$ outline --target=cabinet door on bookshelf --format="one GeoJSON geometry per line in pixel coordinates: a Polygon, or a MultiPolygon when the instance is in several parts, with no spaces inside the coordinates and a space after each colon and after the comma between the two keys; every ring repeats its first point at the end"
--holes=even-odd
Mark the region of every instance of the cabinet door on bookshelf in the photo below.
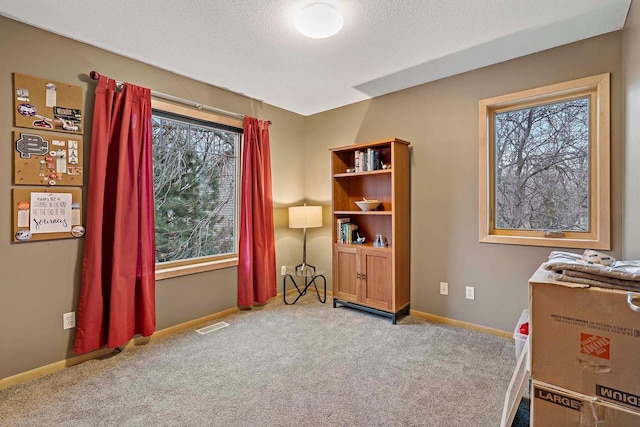
{"type": "Polygon", "coordinates": [[[334,255],[333,288],[334,296],[347,301],[357,303],[359,292],[360,280],[357,279],[358,268],[357,255],[357,248],[345,245],[334,245],[334,255]]]}
{"type": "Polygon", "coordinates": [[[389,285],[392,283],[392,264],[391,253],[387,251],[365,248],[359,250],[360,269],[362,276],[362,303],[377,309],[388,310],[392,310],[392,286],[389,285]]]}

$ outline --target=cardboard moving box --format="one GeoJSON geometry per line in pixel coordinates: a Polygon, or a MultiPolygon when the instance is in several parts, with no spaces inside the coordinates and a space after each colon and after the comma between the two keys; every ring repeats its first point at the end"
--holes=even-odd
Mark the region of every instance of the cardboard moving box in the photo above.
{"type": "Polygon", "coordinates": [[[533,384],[531,425],[535,427],[555,427],[559,426],[572,427],[635,427],[640,426],[640,412],[634,412],[618,405],[607,403],[593,397],[580,394],[534,380],[533,384]]]}
{"type": "Polygon", "coordinates": [[[640,312],[633,311],[627,301],[628,293],[624,291],[593,287],[551,280],[548,270],[539,269],[530,280],[530,316],[531,376],[535,380],[619,404],[640,412],[640,312]]]}

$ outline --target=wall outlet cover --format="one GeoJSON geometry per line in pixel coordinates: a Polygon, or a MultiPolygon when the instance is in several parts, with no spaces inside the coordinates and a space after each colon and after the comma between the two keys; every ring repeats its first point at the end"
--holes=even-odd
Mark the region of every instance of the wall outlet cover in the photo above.
{"type": "Polygon", "coordinates": [[[448,295],[448,283],[446,282],[440,282],[440,294],[443,295],[448,295]]]}
{"type": "Polygon", "coordinates": [[[75,327],[76,325],[75,312],[69,312],[63,314],[63,329],[70,329],[75,327]]]}
{"type": "Polygon", "coordinates": [[[473,300],[475,299],[475,288],[470,286],[467,286],[466,289],[466,299],[473,300]]]}

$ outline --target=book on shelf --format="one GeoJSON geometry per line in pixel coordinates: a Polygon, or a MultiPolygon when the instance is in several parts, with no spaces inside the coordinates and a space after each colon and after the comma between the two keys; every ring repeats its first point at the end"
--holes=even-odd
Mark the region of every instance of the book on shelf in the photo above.
{"type": "Polygon", "coordinates": [[[367,171],[367,167],[366,158],[365,152],[361,151],[358,151],[358,158],[359,168],[358,172],[362,172],[367,171]]]}
{"type": "Polygon", "coordinates": [[[362,151],[358,150],[354,151],[354,172],[361,172],[372,171],[382,169],[382,160],[379,151],[368,147],[366,151],[362,151]]]}
{"type": "Polygon", "coordinates": [[[368,147],[366,151],[362,151],[358,150],[354,151],[354,172],[361,172],[372,171],[382,169],[382,160],[379,151],[368,147]]]}
{"type": "Polygon", "coordinates": [[[353,238],[354,232],[358,229],[358,225],[354,223],[348,222],[343,224],[343,242],[341,243],[348,244],[352,244],[354,240],[353,238]]]}
{"type": "Polygon", "coordinates": [[[344,243],[343,224],[351,222],[350,218],[338,218],[336,222],[337,224],[337,231],[336,229],[337,235],[337,243],[344,243]]]}

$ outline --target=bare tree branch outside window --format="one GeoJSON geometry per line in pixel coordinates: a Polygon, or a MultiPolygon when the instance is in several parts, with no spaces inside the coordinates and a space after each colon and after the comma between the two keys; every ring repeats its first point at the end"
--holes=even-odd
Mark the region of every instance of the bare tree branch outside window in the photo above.
{"type": "Polygon", "coordinates": [[[581,98],[499,113],[495,117],[495,227],[501,229],[555,230],[584,232],[589,230],[589,98],[581,98]]]}
{"type": "Polygon", "coordinates": [[[237,166],[237,152],[239,148],[239,134],[199,124],[184,122],[153,115],[153,147],[156,236],[156,262],[175,261],[233,253],[235,249],[237,166]]]}

